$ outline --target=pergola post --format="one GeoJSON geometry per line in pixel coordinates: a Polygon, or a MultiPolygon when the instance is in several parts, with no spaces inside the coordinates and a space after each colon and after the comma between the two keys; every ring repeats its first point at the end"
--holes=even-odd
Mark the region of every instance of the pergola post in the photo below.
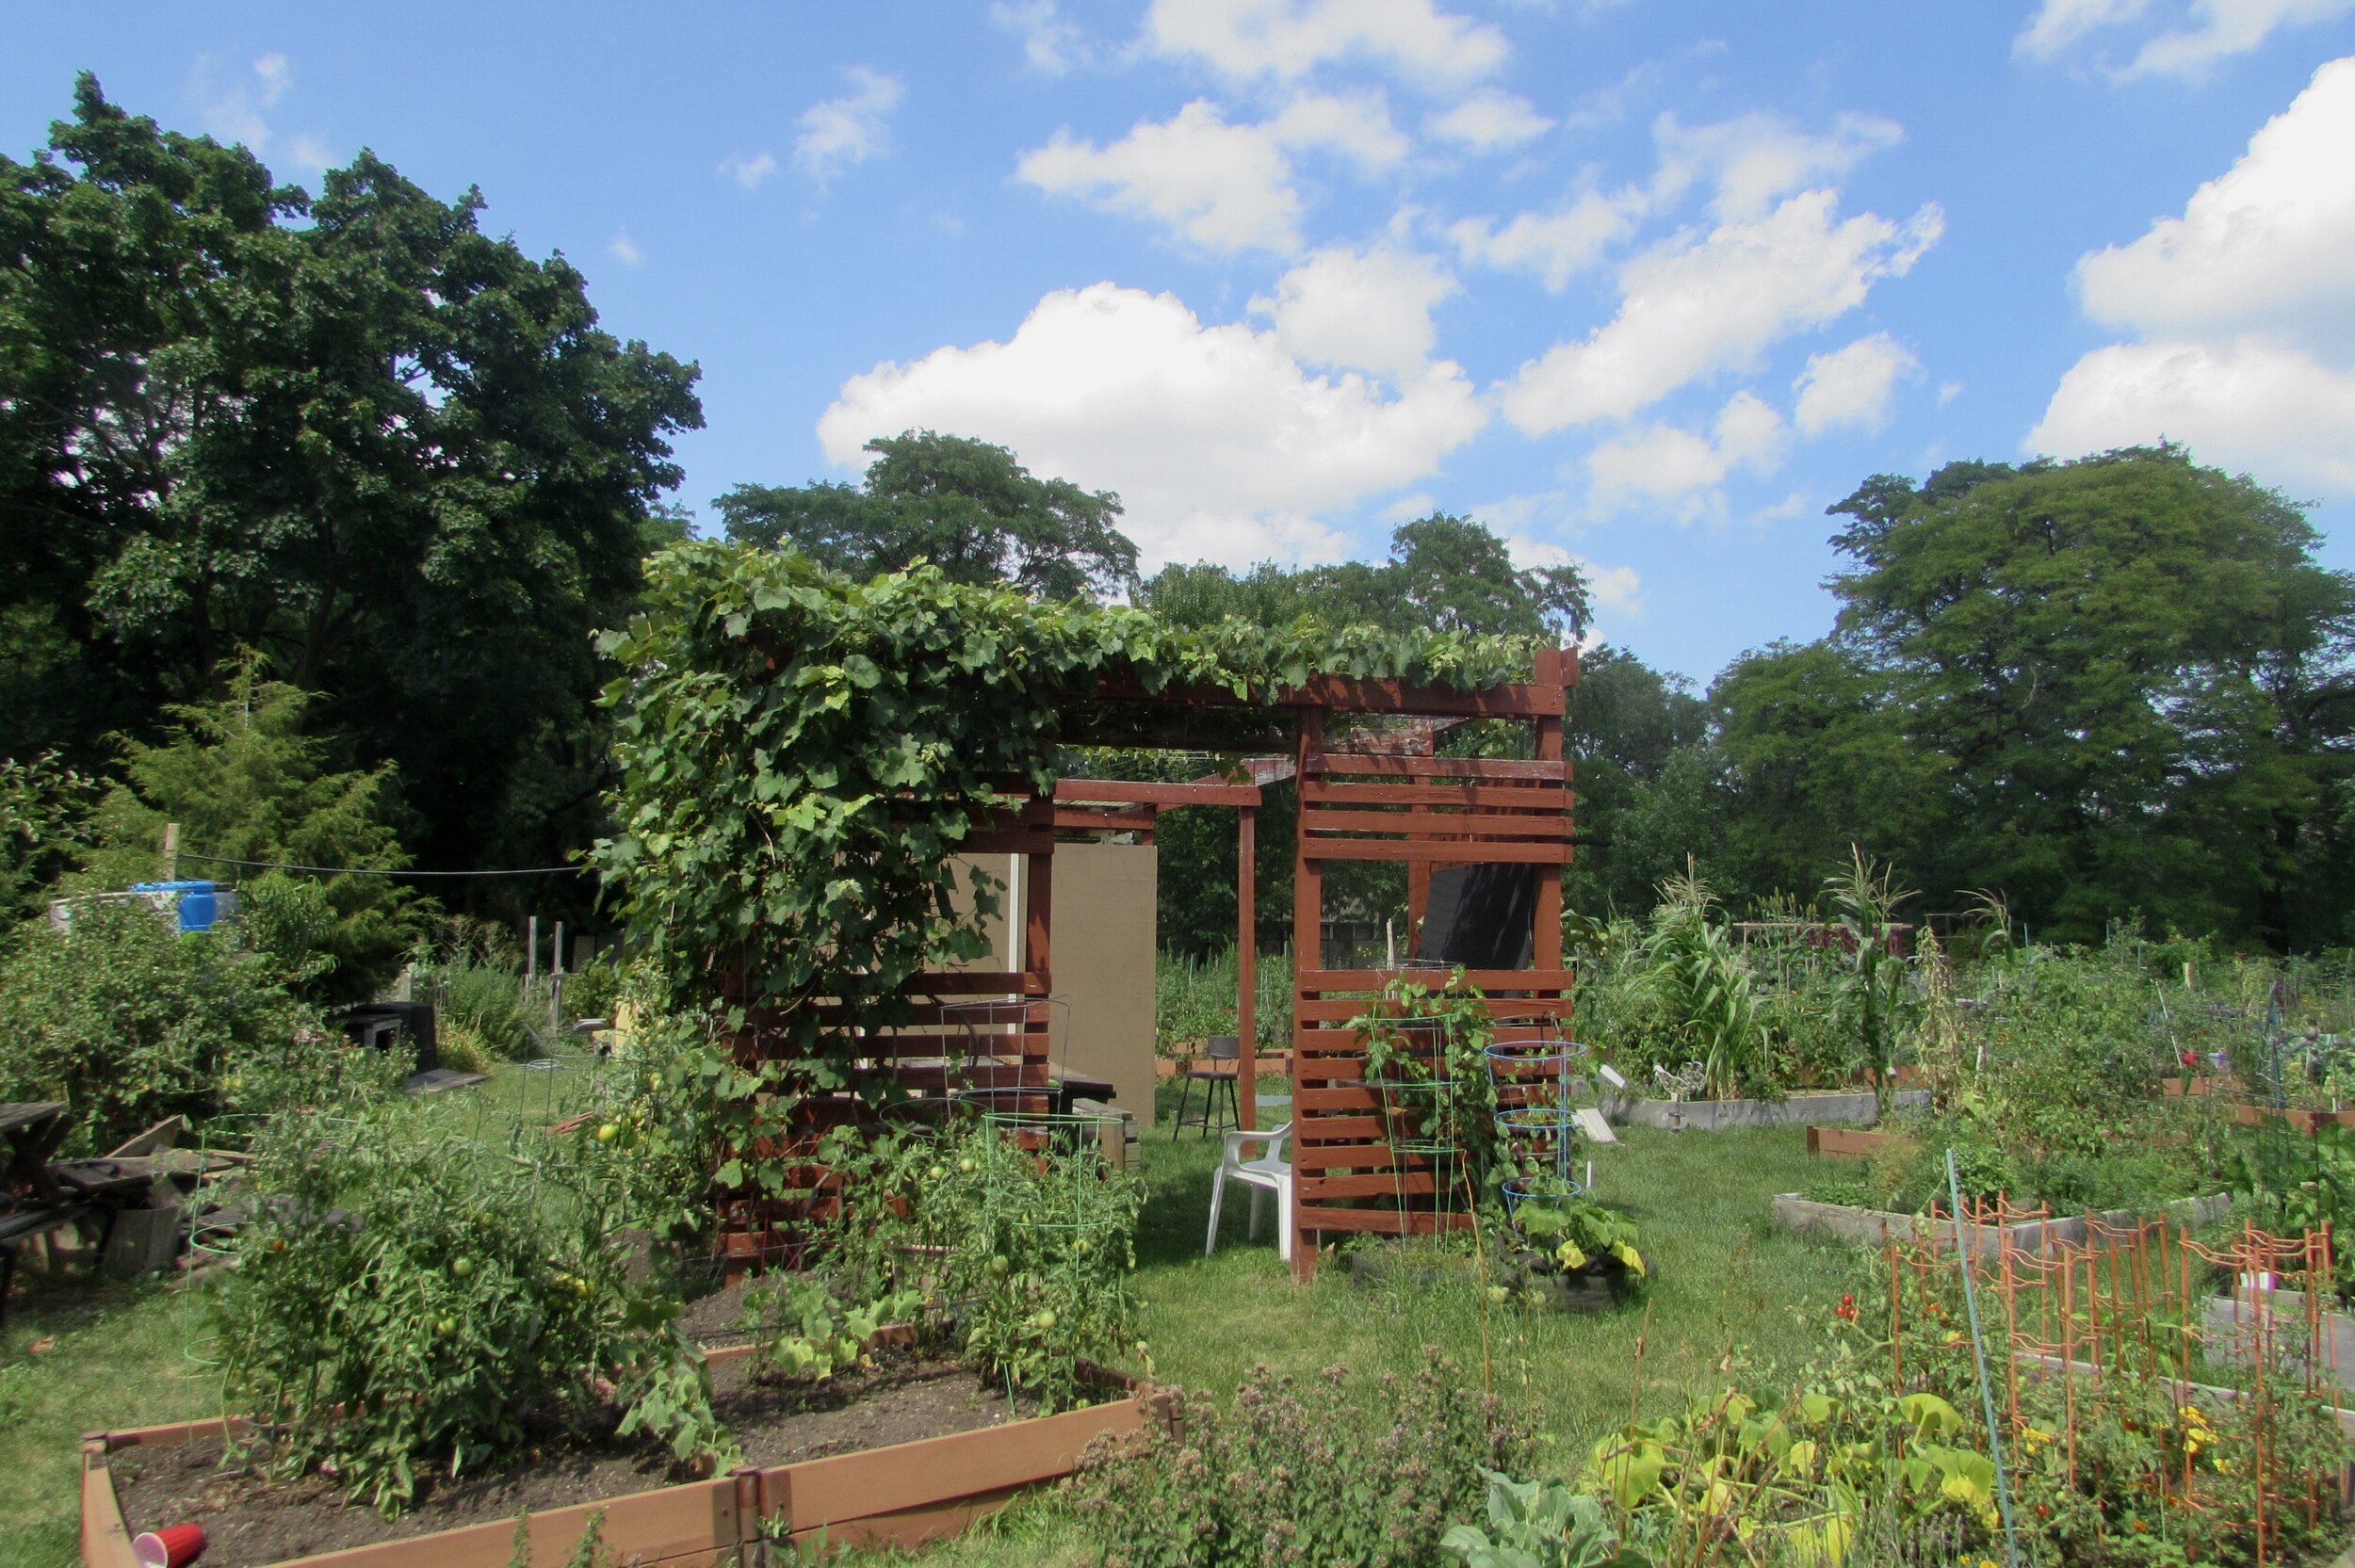
{"type": "MultiPolygon", "coordinates": [[[[1298,1014],[1304,976],[1322,967],[1322,863],[1308,858],[1307,834],[1295,826],[1294,905],[1291,954],[1295,1015],[1291,1059],[1293,1106],[1296,1118],[1303,1103],[1301,1042],[1304,1021],[1298,1014]]],[[[1293,777],[1304,811],[1312,759],[1323,752],[1324,723],[1322,710],[1311,707],[1301,710],[1293,777]]],[[[1307,1224],[1307,1207],[1294,1199],[1291,1271],[1295,1284],[1306,1285],[1313,1279],[1318,1259],[1307,1224]]],[[[1292,1144],[1295,1191],[1303,1172],[1297,1136],[1292,1144]]]]}
{"type": "Polygon", "coordinates": [[[1257,1131],[1256,968],[1256,807],[1245,805],[1239,809],[1238,853],[1238,1022],[1240,1042],[1238,1121],[1241,1130],[1257,1131]]]}

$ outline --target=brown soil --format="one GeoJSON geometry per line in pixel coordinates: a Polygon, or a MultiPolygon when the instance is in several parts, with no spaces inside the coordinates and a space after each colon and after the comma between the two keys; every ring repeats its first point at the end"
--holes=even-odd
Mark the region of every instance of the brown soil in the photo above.
{"type": "MultiPolygon", "coordinates": [[[[345,1501],[323,1477],[286,1482],[265,1479],[247,1462],[224,1467],[224,1445],[217,1437],[185,1445],[122,1449],[108,1462],[123,1515],[133,1533],[194,1518],[204,1525],[208,1542],[203,1568],[257,1568],[315,1553],[438,1531],[671,1485],[687,1479],[667,1467],[667,1452],[648,1446],[570,1439],[534,1450],[537,1458],[425,1489],[418,1501],[396,1520],[345,1501]]],[[[1035,1413],[980,1384],[970,1369],[954,1363],[904,1359],[812,1387],[753,1382],[741,1359],[714,1367],[715,1411],[743,1447],[746,1464],[768,1466],[853,1452],[991,1426],[1035,1413]]]]}

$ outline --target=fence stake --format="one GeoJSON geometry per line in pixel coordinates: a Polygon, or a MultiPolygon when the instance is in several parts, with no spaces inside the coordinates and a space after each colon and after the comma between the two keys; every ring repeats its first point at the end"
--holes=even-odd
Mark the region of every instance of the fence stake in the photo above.
{"type": "Polygon", "coordinates": [[[2019,1558],[2002,1441],[1992,1398],[1976,1303],[1970,1249],[1963,1227],[1962,1209],[1955,1157],[1951,1146],[1945,1153],[1957,1249],[1979,1386],[1994,1467],[1997,1493],[2006,1534],[2008,1568],[2018,1568],[2019,1558]]]}

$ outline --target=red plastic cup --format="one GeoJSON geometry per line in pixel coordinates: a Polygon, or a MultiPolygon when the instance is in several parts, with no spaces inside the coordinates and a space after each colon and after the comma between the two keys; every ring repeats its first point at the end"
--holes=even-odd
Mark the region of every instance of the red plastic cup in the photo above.
{"type": "Polygon", "coordinates": [[[134,1555],[142,1568],[180,1568],[199,1558],[207,1544],[201,1524],[190,1522],[167,1527],[141,1534],[133,1543],[134,1555]]]}

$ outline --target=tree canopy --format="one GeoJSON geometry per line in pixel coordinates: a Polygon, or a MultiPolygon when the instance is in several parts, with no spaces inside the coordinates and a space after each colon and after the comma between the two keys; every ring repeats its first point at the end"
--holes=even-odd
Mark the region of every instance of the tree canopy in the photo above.
{"type": "Polygon", "coordinates": [[[421,859],[454,865],[513,855],[538,861],[584,839],[607,764],[591,702],[601,680],[589,638],[634,599],[652,507],[678,479],[668,438],[701,424],[693,367],[599,330],[580,275],[560,255],[540,262],[479,228],[479,193],[442,202],[368,152],[326,175],[319,196],[279,183],[249,151],[168,131],[114,105],[87,73],[76,84],[73,115],[27,163],[0,157],[0,754],[28,755],[53,743],[77,763],[104,758],[113,731],[154,736],[166,703],[220,694],[217,671],[242,648],[261,653],[277,677],[323,695],[316,720],[353,736],[364,764],[397,763],[421,859]]]}
{"type": "Polygon", "coordinates": [[[829,569],[861,578],[901,569],[918,558],[930,559],[950,581],[975,586],[1008,581],[1039,597],[1053,599],[1110,595],[1133,588],[1137,580],[1137,547],[1115,526],[1120,501],[1112,492],[1087,492],[1064,479],[1034,477],[1007,448],[965,437],[912,430],[894,438],[877,438],[863,449],[875,455],[860,486],[820,481],[799,487],[738,486],[715,500],[729,540],[773,548],[791,546],[829,569]]]}

